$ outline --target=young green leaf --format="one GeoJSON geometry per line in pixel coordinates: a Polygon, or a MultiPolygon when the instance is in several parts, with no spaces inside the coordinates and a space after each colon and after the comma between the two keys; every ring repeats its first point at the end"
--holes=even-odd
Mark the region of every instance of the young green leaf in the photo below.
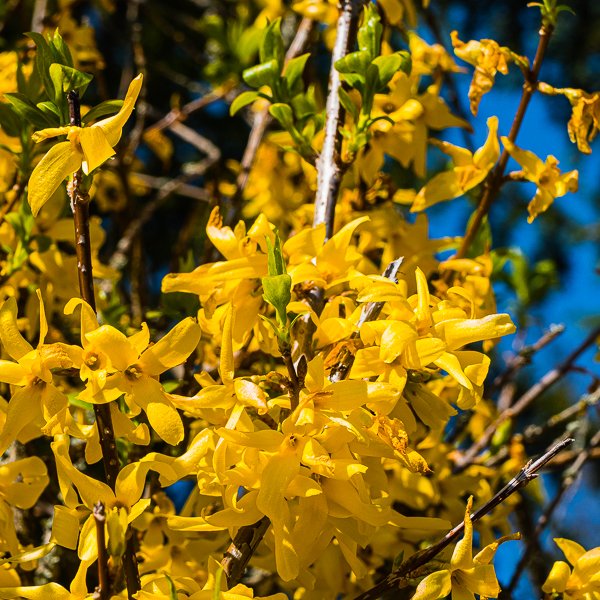
{"type": "Polygon", "coordinates": [[[21,119],[13,106],[5,103],[0,103],[0,126],[7,135],[11,137],[17,137],[20,135],[22,124],[21,119]]]}
{"type": "Polygon", "coordinates": [[[358,118],[358,110],[356,106],[348,93],[340,86],[338,89],[338,95],[341,103],[343,107],[348,113],[352,115],[356,122],[358,118]]]}
{"type": "Polygon", "coordinates": [[[256,91],[247,91],[237,96],[230,106],[230,115],[232,116],[236,114],[240,109],[247,105],[252,103],[260,97],[260,92],[256,91]]]}
{"type": "Polygon", "coordinates": [[[30,32],[25,34],[28,37],[33,40],[36,45],[37,49],[35,61],[35,66],[47,94],[51,99],[55,98],[55,88],[49,73],[50,65],[55,61],[51,50],[46,40],[42,34],[34,32],[30,32]]]}
{"type": "Polygon", "coordinates": [[[339,60],[334,65],[337,71],[344,74],[351,73],[357,73],[364,76],[366,73],[368,67],[372,61],[372,57],[368,51],[363,50],[361,51],[353,52],[348,54],[339,60]]]}
{"type": "Polygon", "coordinates": [[[265,28],[259,49],[259,59],[262,64],[274,60],[278,63],[279,76],[284,64],[284,50],[283,41],[280,30],[281,18],[278,18],[265,28]]]}
{"type": "Polygon", "coordinates": [[[167,580],[169,591],[170,600],[178,600],[178,597],[175,584],[169,575],[165,573],[165,576],[167,580]]]}
{"type": "Polygon", "coordinates": [[[69,48],[60,35],[58,28],[57,28],[53,36],[48,38],[49,40],[49,46],[54,58],[54,62],[73,68],[74,65],[71,53],[69,48]]]}
{"type": "Polygon", "coordinates": [[[242,75],[245,82],[252,87],[259,88],[265,85],[269,86],[274,91],[276,88],[280,73],[280,69],[276,60],[270,60],[270,61],[263,63],[245,70],[242,75]]]}
{"type": "Polygon", "coordinates": [[[62,115],[60,110],[53,102],[47,101],[45,102],[41,102],[36,105],[54,124],[53,127],[59,127],[61,123],[61,119],[62,115]]]}
{"type": "Polygon", "coordinates": [[[47,115],[34,105],[24,94],[16,93],[5,93],[4,96],[21,115],[37,129],[42,129],[55,126],[53,122],[47,115]]]}
{"type": "Polygon", "coordinates": [[[302,78],[305,65],[310,53],[307,53],[290,60],[286,66],[283,77],[288,98],[290,99],[302,93],[304,88],[302,78]]]}
{"type": "Polygon", "coordinates": [[[84,73],[73,68],[56,63],[53,63],[48,69],[58,95],[65,95],[72,90],[76,90],[81,98],[89,84],[93,78],[91,74],[84,73]]]}
{"type": "Polygon", "coordinates": [[[380,51],[381,39],[383,28],[381,24],[379,15],[374,4],[371,1],[368,6],[364,10],[364,14],[363,23],[358,32],[358,43],[360,51],[368,51],[372,60],[379,56],[380,51]]]}

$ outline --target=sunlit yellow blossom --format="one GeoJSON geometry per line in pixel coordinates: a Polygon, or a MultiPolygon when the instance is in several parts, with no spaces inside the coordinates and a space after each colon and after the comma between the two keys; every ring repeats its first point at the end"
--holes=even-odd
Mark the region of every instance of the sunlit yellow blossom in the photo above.
{"type": "Polygon", "coordinates": [[[419,192],[411,208],[411,212],[421,211],[439,202],[452,199],[461,196],[481,183],[497,162],[500,154],[497,136],[498,120],[495,116],[488,119],[489,134],[486,143],[473,154],[469,150],[447,143],[436,140],[429,141],[452,158],[455,166],[452,170],[440,173],[432,178],[419,192]]]}
{"type": "Polygon", "coordinates": [[[502,142],[509,153],[523,168],[523,175],[526,179],[535,183],[538,188],[536,194],[528,206],[529,216],[527,222],[531,223],[539,213],[544,212],[553,202],[555,198],[563,196],[568,192],[578,192],[578,170],[562,173],[557,166],[559,161],[552,155],[548,156],[545,163],[531,152],[519,148],[506,137],[501,137],[502,142]]]}
{"type": "Polygon", "coordinates": [[[479,104],[483,95],[492,89],[495,79],[497,71],[505,75],[508,73],[508,64],[516,60],[522,61],[525,65],[527,59],[516,56],[508,47],[502,47],[496,42],[490,39],[472,40],[466,43],[458,39],[458,33],[454,30],[451,35],[456,56],[474,66],[475,70],[469,91],[469,97],[473,116],[477,115],[479,104]]]}
{"type": "Polygon", "coordinates": [[[543,82],[539,82],[538,89],[543,93],[549,95],[563,95],[570,101],[572,108],[572,112],[571,117],[568,123],[568,131],[570,139],[573,143],[577,143],[578,149],[585,154],[591,154],[591,149],[589,143],[594,139],[600,126],[600,92],[588,93],[581,89],[563,88],[555,88],[543,82]]]}
{"type": "MultiPolygon", "coordinates": [[[[82,398],[95,403],[110,402],[125,393],[125,399],[133,415],[137,415],[143,409],[147,416],[151,426],[163,440],[175,446],[184,438],[183,425],[179,414],[158,380],[158,376],[169,369],[184,362],[196,348],[200,337],[200,328],[194,319],[188,317],[179,323],[166,335],[155,344],[149,346],[149,331],[144,323],[142,330],[129,338],[112,326],[105,325],[85,334],[87,341],[94,348],[102,366],[102,355],[106,356],[115,370],[96,394],[92,394],[94,386],[99,387],[99,381],[91,378],[85,391],[80,394],[82,398]]],[[[93,352],[88,358],[93,358],[93,352]]]]}
{"type": "Polygon", "coordinates": [[[500,590],[493,565],[488,564],[493,558],[498,546],[503,542],[513,538],[501,540],[483,549],[476,557],[472,557],[473,527],[470,515],[473,498],[470,496],[465,513],[464,522],[464,537],[456,546],[448,569],[437,571],[425,577],[418,586],[412,600],[435,600],[448,596],[451,592],[454,599],[460,598],[461,600],[474,599],[474,594],[489,598],[497,598],[500,590]]]}
{"type": "Polygon", "coordinates": [[[551,571],[541,589],[548,594],[560,593],[564,599],[595,599],[600,597],[600,547],[586,552],[582,546],[575,542],[567,539],[555,538],[554,540],[564,554],[573,569],[566,563],[562,561],[555,562],[551,571]]]}
{"type": "Polygon", "coordinates": [[[140,74],[130,84],[124,103],[118,114],[100,121],[89,127],[82,127],[71,126],[41,130],[34,134],[33,139],[37,142],[60,135],[67,135],[68,141],[56,143],[35,168],[30,178],[28,198],[34,217],[65,178],[81,168],[87,175],[115,154],[114,148],[120,139],[123,127],[131,114],[142,86],[142,75],[140,74]]]}
{"type": "MultiPolygon", "coordinates": [[[[462,386],[463,390],[459,406],[470,407],[481,397],[482,386],[488,371],[490,361],[488,357],[478,352],[460,349],[469,343],[495,338],[515,332],[515,327],[507,314],[492,315],[482,319],[469,318],[463,310],[448,301],[442,301],[429,295],[427,280],[422,271],[416,268],[417,294],[404,300],[393,282],[382,281],[376,290],[365,289],[358,297],[358,301],[390,301],[391,312],[388,320],[368,322],[361,327],[361,338],[367,347],[358,351],[351,373],[352,379],[377,376],[379,381],[388,381],[401,390],[405,388],[409,371],[425,371],[437,368],[447,372],[462,386]]],[[[454,413],[453,409],[417,383],[408,386],[405,395],[423,422],[434,429],[440,426],[454,413]]],[[[408,427],[410,421],[409,414],[405,412],[401,417],[408,427]]],[[[450,288],[456,294],[467,295],[461,288],[450,288]]]]}
{"type": "Polygon", "coordinates": [[[445,102],[439,96],[441,83],[431,84],[423,94],[414,94],[413,81],[404,73],[399,71],[390,84],[391,93],[387,94],[375,94],[372,116],[374,117],[386,115],[396,123],[392,126],[387,120],[378,120],[373,127],[374,138],[371,142],[371,148],[362,159],[368,164],[369,182],[375,172],[379,171],[383,165],[384,154],[388,154],[405,166],[412,162],[415,173],[420,177],[425,177],[426,169],[427,138],[429,129],[440,130],[451,127],[461,127],[472,131],[471,125],[463,119],[453,115],[445,102]],[[387,135],[381,136],[376,133],[381,132],[387,135]]]}
{"type": "Polygon", "coordinates": [[[53,371],[79,366],[81,359],[81,348],[59,343],[48,345],[43,344],[48,330],[41,294],[38,289],[40,305],[40,333],[38,346],[35,350],[23,337],[17,328],[17,303],[13,296],[0,307],[0,338],[5,349],[16,362],[0,360],[0,380],[21,388],[14,392],[9,402],[5,425],[0,434],[0,455],[27,425],[42,418],[40,425],[49,422],[68,405],[68,398],[52,384],[53,371]]]}

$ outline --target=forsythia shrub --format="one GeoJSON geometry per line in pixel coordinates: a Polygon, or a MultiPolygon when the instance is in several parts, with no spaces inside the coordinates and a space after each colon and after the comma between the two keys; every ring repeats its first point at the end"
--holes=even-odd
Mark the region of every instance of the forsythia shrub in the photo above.
{"type": "MultiPolygon", "coordinates": [[[[509,137],[498,137],[499,118],[490,116],[486,143],[474,151],[432,137],[451,127],[473,130],[441,97],[444,78],[467,71],[439,44],[429,45],[419,37],[413,0],[372,3],[303,0],[290,8],[278,2],[238,4],[227,19],[207,11],[198,27],[207,40],[204,78],[231,112],[254,116],[255,163],[228,161],[208,177],[212,163],[187,165],[170,190],[146,169],[135,148],[141,143],[168,170],[177,153],[165,127],[212,157],[221,153],[183,120],[193,112],[174,97],[168,125],[145,126],[150,103],[139,31],[133,39],[139,72],[123,85],[124,99],[81,105],[93,76],[105,90],[104,62],[90,25],[79,21],[74,3],[58,2],[55,15],[0,56],[0,236],[2,242],[0,452],[6,453],[0,468],[0,599],[74,600],[122,598],[180,600],[263,598],[309,600],[381,597],[372,588],[384,579],[414,600],[496,598],[501,592],[492,561],[500,544],[520,539],[508,519],[522,500],[520,493],[493,498],[528,460],[523,436],[495,403],[488,377],[497,343],[517,330],[509,315],[497,312],[493,283],[508,258],[492,248],[486,213],[504,183],[526,181],[538,186],[528,208],[530,223],[561,196],[578,190],[578,171],[562,173],[554,156],[538,157],[514,143],[531,94],[566,95],[573,107],[568,133],[585,154],[598,126],[598,95],[538,82],[540,64],[562,7],[543,0],[539,50],[535,63],[490,39],[461,41],[456,31],[450,38],[457,58],[475,68],[468,96],[473,116],[491,91],[497,74],[521,68],[526,85],[509,137]],[[100,262],[106,223],[93,213],[124,215],[137,227],[119,252],[133,263],[144,253],[138,231],[147,219],[131,211],[154,184],[161,199],[179,189],[210,199],[205,221],[206,249],[200,256],[185,252],[161,281],[165,307],[138,316],[121,298],[138,294],[134,275],[120,261],[100,262]],[[483,194],[464,238],[429,239],[425,208],[469,194],[483,194]],[[52,507],[43,538],[24,537],[23,514],[37,504],[52,507]],[[461,524],[465,534],[455,546],[411,568],[453,525],[461,524]],[[325,46],[333,67],[328,91],[310,71],[325,46]],[[433,145],[453,162],[432,176],[427,170],[428,149],[433,145]],[[397,186],[385,165],[394,160],[419,188],[397,186]],[[297,28],[296,39],[286,57],[283,31],[297,28]],[[504,175],[509,156],[523,169],[504,175]],[[269,118],[277,129],[261,139],[269,118]],[[419,214],[411,221],[402,205],[419,214]],[[441,262],[438,252],[455,252],[441,262]]],[[[567,562],[556,562],[541,590],[549,597],[600,599],[600,551],[558,538],[567,562]]],[[[109,17],[119,4],[104,0],[97,10],[109,17]]],[[[135,22],[139,3],[131,2],[127,19],[135,22]]],[[[535,483],[528,496],[540,498],[535,483]]]]}

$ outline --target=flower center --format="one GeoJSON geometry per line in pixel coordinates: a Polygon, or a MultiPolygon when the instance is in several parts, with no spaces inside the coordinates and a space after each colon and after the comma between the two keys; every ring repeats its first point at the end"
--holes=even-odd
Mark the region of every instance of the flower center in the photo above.
{"type": "Polygon", "coordinates": [[[140,365],[130,365],[124,372],[125,376],[129,379],[134,380],[140,379],[143,375],[142,369],[141,369],[140,365]]]}

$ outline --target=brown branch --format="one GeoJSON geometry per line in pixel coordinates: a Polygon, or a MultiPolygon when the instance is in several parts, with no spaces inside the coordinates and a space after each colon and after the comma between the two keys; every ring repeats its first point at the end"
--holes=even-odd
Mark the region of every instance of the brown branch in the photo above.
{"type": "MultiPolygon", "coordinates": [[[[417,552],[394,571],[384,580],[369,590],[358,596],[353,600],[375,600],[386,594],[396,590],[400,581],[410,573],[428,563],[451,543],[458,538],[464,528],[464,520],[446,534],[444,538],[426,550],[417,552]]],[[[534,462],[529,461],[514,478],[491,499],[470,516],[473,523],[480,519],[518,490],[537,477],[537,472],[558,453],[573,442],[574,440],[567,438],[556,445],[534,462]]]]}
{"type": "MultiPolygon", "coordinates": [[[[331,369],[328,379],[333,383],[343,380],[349,374],[355,358],[355,354],[348,349],[348,347],[343,347],[339,352],[337,356],[335,365],[331,369]]],[[[385,303],[383,302],[370,302],[363,305],[357,326],[359,329],[364,322],[376,320],[381,312],[385,303]]],[[[383,276],[397,283],[397,274],[404,258],[401,257],[390,263],[384,271],[383,276]]],[[[360,335],[358,331],[354,331],[348,340],[358,339],[360,335]]]]}
{"type": "MultiPolygon", "coordinates": [[[[73,181],[70,187],[71,205],[74,214],[75,236],[75,242],[80,292],[81,297],[96,313],[96,309],[91,254],[91,242],[89,226],[89,194],[80,188],[82,173],[79,171],[73,175],[73,181]]],[[[116,481],[120,466],[109,404],[94,404],[94,410],[101,446],[104,466],[107,482],[114,492],[116,481]]],[[[127,581],[128,593],[130,600],[141,587],[133,545],[128,543],[125,554],[124,567],[127,581]]],[[[71,125],[81,127],[80,104],[79,95],[75,90],[68,93],[70,120],[71,125]]],[[[128,533],[131,535],[130,527],[128,533]]]]}
{"type": "Polygon", "coordinates": [[[340,13],[337,25],[336,41],[333,49],[326,109],[326,115],[325,134],[322,151],[317,163],[318,175],[318,184],[315,202],[313,228],[324,222],[326,229],[326,240],[330,238],[333,233],[333,228],[336,204],[342,177],[347,167],[342,161],[340,155],[341,151],[342,139],[340,128],[344,121],[345,113],[339,98],[338,91],[341,86],[341,77],[334,64],[355,48],[360,10],[363,4],[363,0],[342,0],[340,13]]]}
{"type": "Polygon", "coordinates": [[[241,579],[248,563],[251,557],[270,526],[270,520],[266,516],[252,525],[240,527],[237,533],[225,554],[221,562],[222,566],[227,578],[229,588],[235,586],[241,579]]]}
{"type": "Polygon", "coordinates": [[[93,600],[110,600],[111,596],[111,588],[109,576],[108,561],[108,556],[106,546],[105,524],[106,518],[104,504],[100,501],[94,506],[93,515],[96,527],[98,554],[98,573],[99,585],[93,595],[93,600]]]}
{"type": "Polygon", "coordinates": [[[224,98],[231,90],[234,87],[232,82],[226,82],[219,90],[215,90],[200,97],[186,104],[180,109],[173,109],[165,116],[160,120],[145,130],[144,133],[152,131],[161,131],[169,127],[174,123],[180,121],[184,121],[189,115],[198,110],[200,110],[224,98]]]}
{"type": "Polygon", "coordinates": [[[501,388],[523,367],[531,363],[531,360],[534,355],[553,341],[564,332],[565,328],[564,324],[552,324],[548,330],[532,345],[521,348],[517,356],[512,359],[509,363],[506,370],[495,378],[490,389],[485,391],[490,394],[493,394],[501,388]]]}
{"type": "Polygon", "coordinates": [[[569,487],[575,482],[577,475],[584,464],[590,457],[592,449],[600,444],[600,430],[594,436],[590,442],[590,445],[579,454],[574,464],[567,470],[559,488],[554,497],[547,507],[538,521],[531,537],[526,538],[526,548],[516,568],[506,592],[511,594],[532,557],[535,544],[542,532],[548,524],[553,513],[559,504],[569,487]]]}
{"type": "Polygon", "coordinates": [[[479,439],[461,456],[457,459],[454,469],[455,473],[462,472],[466,467],[474,462],[477,456],[489,443],[498,427],[506,420],[517,416],[535,400],[561,379],[569,372],[574,362],[588,347],[592,345],[600,334],[600,326],[597,326],[584,340],[562,363],[544,375],[539,381],[520,397],[516,403],[502,412],[498,418],[490,425],[479,439]]]}
{"type": "MultiPolygon", "coordinates": [[[[480,227],[483,220],[488,213],[501,187],[505,169],[509,159],[509,154],[504,148],[499,161],[487,180],[483,196],[475,213],[472,221],[455,256],[458,260],[465,257],[480,227]]],[[[521,100],[513,121],[508,138],[511,142],[515,142],[532,95],[537,88],[537,81],[546,50],[553,33],[553,28],[545,23],[540,30],[540,37],[532,69],[526,75],[521,100]]]]}

